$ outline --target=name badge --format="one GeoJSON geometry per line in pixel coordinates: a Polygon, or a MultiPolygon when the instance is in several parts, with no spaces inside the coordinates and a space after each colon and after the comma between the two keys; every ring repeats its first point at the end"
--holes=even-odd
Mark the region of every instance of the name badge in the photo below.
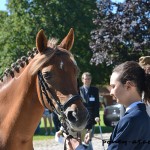
{"type": "Polygon", "coordinates": [[[90,97],[89,100],[90,101],[95,101],[95,98],[94,97],[90,97]]]}

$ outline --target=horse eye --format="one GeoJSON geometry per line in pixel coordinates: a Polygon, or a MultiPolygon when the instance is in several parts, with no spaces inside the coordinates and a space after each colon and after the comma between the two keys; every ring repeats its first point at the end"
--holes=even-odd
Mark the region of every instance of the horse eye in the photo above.
{"type": "Polygon", "coordinates": [[[52,76],[51,72],[44,72],[43,75],[43,77],[47,80],[51,78],[52,76]]]}

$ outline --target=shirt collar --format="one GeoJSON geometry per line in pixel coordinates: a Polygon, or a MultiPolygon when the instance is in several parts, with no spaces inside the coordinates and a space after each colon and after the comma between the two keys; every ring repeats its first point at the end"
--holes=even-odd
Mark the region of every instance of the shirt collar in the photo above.
{"type": "Polygon", "coordinates": [[[135,102],[130,105],[126,108],[126,112],[137,105],[138,104],[143,102],[139,101],[136,101],[138,102],[135,102]]]}
{"type": "Polygon", "coordinates": [[[83,87],[86,89],[89,89],[89,86],[84,85],[83,87]]]}

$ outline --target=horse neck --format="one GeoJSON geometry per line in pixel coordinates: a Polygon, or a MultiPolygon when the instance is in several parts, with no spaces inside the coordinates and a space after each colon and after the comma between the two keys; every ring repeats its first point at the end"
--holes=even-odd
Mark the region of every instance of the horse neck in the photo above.
{"type": "Polygon", "coordinates": [[[14,132],[18,134],[23,136],[25,138],[31,138],[31,136],[33,136],[35,130],[39,122],[43,112],[43,108],[38,99],[37,93],[36,90],[36,76],[32,77],[29,73],[29,71],[30,65],[25,68],[25,69],[18,78],[13,79],[5,86],[3,88],[0,92],[0,106],[1,104],[0,111],[1,112],[0,118],[1,122],[0,123],[0,131],[2,131],[4,136],[5,135],[10,136],[13,134],[14,136],[14,132]]]}

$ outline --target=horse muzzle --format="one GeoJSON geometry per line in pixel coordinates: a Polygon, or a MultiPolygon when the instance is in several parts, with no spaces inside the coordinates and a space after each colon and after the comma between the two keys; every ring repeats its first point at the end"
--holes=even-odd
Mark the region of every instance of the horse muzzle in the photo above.
{"type": "Polygon", "coordinates": [[[79,131],[83,130],[86,126],[87,122],[89,118],[89,114],[88,111],[83,104],[82,99],[80,95],[76,95],[72,96],[63,106],[64,106],[64,112],[68,122],[71,128],[75,131],[79,131]]]}

